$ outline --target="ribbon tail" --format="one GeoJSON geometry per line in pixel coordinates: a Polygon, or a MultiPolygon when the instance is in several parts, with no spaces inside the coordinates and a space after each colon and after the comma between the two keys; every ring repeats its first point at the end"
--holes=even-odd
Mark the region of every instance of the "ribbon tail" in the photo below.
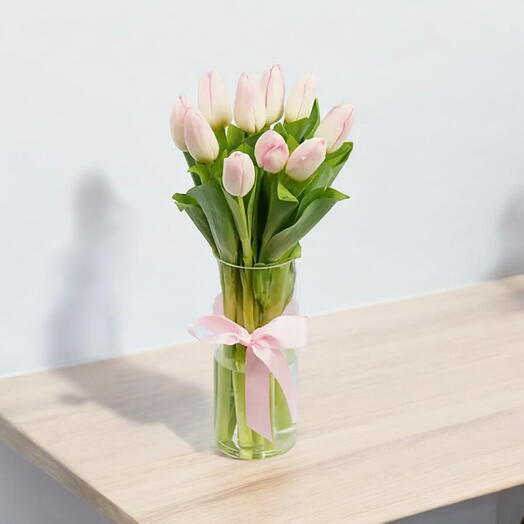
{"type": "Polygon", "coordinates": [[[273,440],[271,423],[270,404],[269,371],[265,363],[256,356],[252,348],[248,347],[246,350],[245,373],[245,388],[247,425],[252,429],[271,441],[273,440]]]}

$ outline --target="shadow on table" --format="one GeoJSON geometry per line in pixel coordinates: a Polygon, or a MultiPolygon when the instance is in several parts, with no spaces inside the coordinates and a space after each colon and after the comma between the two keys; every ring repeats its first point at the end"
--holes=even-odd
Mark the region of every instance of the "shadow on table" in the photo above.
{"type": "MultiPolygon", "coordinates": [[[[101,174],[91,173],[84,176],[77,190],[74,202],[74,236],[65,257],[60,291],[49,318],[47,348],[50,363],[56,367],[119,356],[121,352],[119,343],[118,282],[124,272],[126,257],[126,241],[133,219],[129,209],[118,199],[109,183],[101,174]]],[[[141,424],[164,424],[196,450],[202,451],[211,447],[211,435],[208,429],[211,414],[209,394],[199,387],[183,379],[144,369],[133,364],[132,358],[123,357],[100,365],[95,363],[88,366],[100,366],[100,374],[86,373],[85,368],[64,368],[56,371],[81,388],[83,395],[66,397],[64,401],[72,403],[97,402],[125,418],[141,424]],[[125,402],[128,398],[136,398],[133,403],[125,402]],[[153,403],[160,397],[164,398],[161,403],[153,403]]]]}
{"type": "Polygon", "coordinates": [[[199,387],[192,383],[179,378],[148,370],[134,364],[131,356],[80,367],[66,368],[56,371],[79,387],[84,395],[69,395],[61,397],[63,401],[72,404],[88,402],[95,402],[114,412],[119,416],[139,424],[162,424],[191,446],[193,450],[201,452],[212,451],[213,445],[210,420],[212,420],[210,396],[199,387]],[[101,372],[95,373],[97,365],[101,372]]]}

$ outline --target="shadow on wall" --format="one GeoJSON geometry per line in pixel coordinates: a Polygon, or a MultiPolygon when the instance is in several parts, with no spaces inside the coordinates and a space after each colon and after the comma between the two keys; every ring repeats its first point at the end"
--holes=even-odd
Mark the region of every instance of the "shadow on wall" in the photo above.
{"type": "MultiPolygon", "coordinates": [[[[498,279],[524,273],[524,187],[520,187],[512,196],[506,207],[501,220],[500,227],[500,233],[501,251],[498,262],[495,267],[487,276],[488,279],[498,279]]],[[[504,281],[504,284],[511,293],[511,300],[506,300],[503,306],[511,310],[522,310],[524,307],[524,282],[520,279],[509,279],[504,281]]]]}
{"type": "Polygon", "coordinates": [[[496,266],[489,276],[490,280],[518,274],[524,272],[524,186],[515,192],[505,208],[500,225],[501,254],[496,266]]]}
{"type": "Polygon", "coordinates": [[[51,364],[57,366],[116,356],[119,352],[117,307],[116,300],[116,280],[119,269],[123,266],[125,248],[123,241],[129,221],[129,211],[117,198],[111,186],[101,174],[89,173],[82,178],[74,196],[74,235],[62,266],[62,279],[56,303],[49,320],[48,356],[51,364]]]}
{"type": "MultiPolygon", "coordinates": [[[[133,217],[128,207],[118,199],[111,185],[102,174],[85,174],[79,185],[74,198],[74,236],[65,260],[58,297],[49,318],[47,348],[49,361],[54,367],[114,357],[122,354],[119,340],[121,316],[118,312],[119,292],[124,284],[121,280],[129,257],[127,245],[133,217]]],[[[211,433],[206,431],[211,416],[209,395],[195,385],[174,376],[150,372],[133,364],[132,359],[117,359],[103,365],[107,372],[95,375],[82,372],[82,368],[65,368],[56,371],[73,383],[79,394],[64,396],[63,401],[71,403],[96,402],[113,411],[119,416],[143,424],[164,424],[196,450],[210,449],[211,433]],[[122,398],[154,398],[156,394],[168,397],[169,401],[161,404],[172,406],[168,413],[159,411],[153,406],[134,404],[132,409],[119,402],[122,398]],[[194,406],[192,410],[187,409],[188,404],[194,406]],[[143,395],[144,390],[152,395],[143,395]]]]}

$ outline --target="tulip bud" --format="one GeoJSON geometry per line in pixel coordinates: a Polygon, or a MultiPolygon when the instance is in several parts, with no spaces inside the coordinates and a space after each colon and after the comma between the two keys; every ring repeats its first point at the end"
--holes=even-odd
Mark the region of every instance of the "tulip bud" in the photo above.
{"type": "Polygon", "coordinates": [[[316,131],[314,136],[324,138],[327,143],[327,152],[330,153],[337,150],[341,146],[349,132],[352,122],[352,118],[354,106],[350,104],[344,104],[333,107],[320,123],[316,131]]]}
{"type": "Polygon", "coordinates": [[[216,159],[219,153],[219,145],[215,135],[209,124],[201,113],[197,110],[193,108],[188,109],[184,122],[184,136],[188,151],[197,162],[210,163],[216,159]]]}
{"type": "Polygon", "coordinates": [[[321,165],[325,158],[326,154],[326,141],[322,138],[311,138],[306,140],[295,149],[290,156],[286,168],[286,173],[295,180],[300,181],[304,181],[315,172],[317,168],[321,165]]]}
{"type": "Polygon", "coordinates": [[[285,109],[285,121],[289,122],[293,122],[300,119],[309,117],[316,97],[316,76],[310,72],[301,77],[293,89],[286,102],[285,109]]]}
{"type": "Polygon", "coordinates": [[[248,154],[236,151],[232,153],[230,156],[224,159],[223,168],[223,185],[227,192],[234,196],[244,197],[252,188],[255,180],[255,169],[252,161],[248,154]]]}
{"type": "Polygon", "coordinates": [[[281,118],[283,114],[284,92],[285,92],[284,81],[281,69],[279,65],[274,65],[265,69],[261,82],[264,97],[266,112],[266,125],[269,125],[275,122],[281,118]]]}
{"type": "Polygon", "coordinates": [[[261,130],[264,126],[266,122],[266,115],[264,99],[262,90],[260,86],[260,80],[256,76],[243,73],[238,81],[234,108],[234,116],[236,125],[243,130],[249,133],[255,133],[261,130]]]}
{"type": "Polygon", "coordinates": [[[224,127],[230,123],[232,117],[231,108],[224,83],[219,75],[214,70],[202,76],[199,84],[198,93],[198,105],[200,110],[207,120],[213,129],[218,129],[224,127]]]}
{"type": "Polygon", "coordinates": [[[270,173],[279,173],[285,166],[289,156],[289,152],[288,147],[282,136],[278,133],[272,130],[268,130],[262,134],[255,144],[255,157],[258,165],[266,171],[270,173]]]}
{"type": "Polygon", "coordinates": [[[187,100],[184,96],[179,96],[173,108],[170,119],[170,127],[171,135],[175,144],[181,151],[188,151],[184,136],[184,121],[188,110],[191,107],[187,100]]]}

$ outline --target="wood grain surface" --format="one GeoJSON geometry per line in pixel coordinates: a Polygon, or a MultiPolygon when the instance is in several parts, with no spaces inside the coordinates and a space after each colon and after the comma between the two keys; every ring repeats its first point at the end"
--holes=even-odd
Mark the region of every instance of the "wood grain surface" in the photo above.
{"type": "Polygon", "coordinates": [[[356,309],[311,319],[311,344],[301,352],[301,392],[298,445],[284,456],[260,462],[235,461],[215,453],[212,440],[212,350],[198,344],[182,345],[70,368],[0,380],[0,437],[26,457],[116,522],[149,524],[180,523],[274,524],[369,523],[384,522],[524,483],[524,276],[520,276],[427,296],[356,309]]]}

